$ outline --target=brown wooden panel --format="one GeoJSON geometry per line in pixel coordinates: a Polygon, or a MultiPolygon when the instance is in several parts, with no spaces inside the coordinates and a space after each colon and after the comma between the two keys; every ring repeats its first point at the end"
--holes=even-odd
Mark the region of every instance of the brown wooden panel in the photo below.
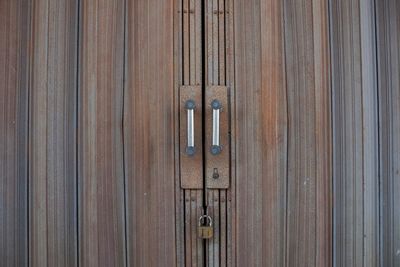
{"type": "Polygon", "coordinates": [[[28,108],[28,68],[29,62],[27,56],[29,21],[29,6],[28,1],[20,0],[5,0],[0,2],[0,266],[8,267],[21,266],[28,266],[28,223],[27,194],[28,190],[27,167],[28,108]]]}
{"type": "Polygon", "coordinates": [[[232,244],[236,260],[231,264],[238,266],[285,266],[285,225],[286,199],[287,127],[286,116],[287,116],[283,45],[283,6],[281,1],[269,0],[234,0],[235,50],[235,88],[234,92],[236,105],[231,114],[235,119],[235,137],[232,142],[235,146],[237,152],[233,155],[236,166],[236,198],[232,207],[236,209],[236,242],[232,244]]]}
{"type": "MultiPolygon", "coordinates": [[[[180,180],[180,171],[175,171],[175,213],[176,253],[177,256],[176,261],[176,266],[184,266],[185,262],[185,198],[184,191],[181,187],[180,180]]],[[[179,89],[182,84],[183,74],[183,33],[182,29],[183,21],[183,4],[181,0],[174,0],[174,8],[173,12],[174,16],[174,23],[173,28],[175,33],[174,38],[174,91],[175,99],[177,99],[179,95],[179,89]]],[[[178,134],[179,130],[179,124],[176,123],[173,125],[174,129],[174,143],[177,144],[180,142],[180,135],[178,134]]],[[[174,158],[177,159],[180,157],[180,150],[175,146],[174,158]]],[[[174,113],[173,120],[175,121],[179,121],[180,117],[179,111],[174,113]]],[[[174,102],[174,110],[179,110],[180,106],[179,100],[174,102]]],[[[179,160],[175,160],[174,170],[179,170],[180,166],[179,160]]]]}
{"type": "Polygon", "coordinates": [[[292,266],[332,266],[331,203],[331,185],[332,181],[331,170],[331,144],[330,95],[329,54],[328,1],[306,0],[299,1],[287,0],[285,4],[285,37],[288,131],[288,147],[287,222],[287,265],[292,266]]]}
{"type": "Polygon", "coordinates": [[[362,1],[356,0],[350,1],[332,0],[331,5],[331,21],[332,80],[333,100],[333,162],[334,184],[334,212],[335,238],[334,259],[335,265],[346,266],[379,266],[379,206],[378,201],[379,191],[378,138],[377,91],[374,5],[374,1],[362,1]]]}
{"type": "Polygon", "coordinates": [[[381,206],[381,229],[380,227],[381,235],[381,261],[382,266],[400,266],[400,214],[399,210],[400,196],[400,85],[400,3],[395,0],[376,0],[377,23],[379,94],[380,148],[381,206]]]}
{"type": "MultiPolygon", "coordinates": [[[[229,98],[230,91],[233,90],[233,65],[227,65],[228,60],[233,63],[233,54],[232,50],[233,42],[233,34],[232,27],[228,29],[228,19],[230,22],[229,26],[233,26],[233,16],[228,16],[227,10],[233,11],[233,3],[229,0],[207,0],[204,5],[205,9],[205,26],[204,30],[205,60],[205,90],[206,128],[204,139],[204,144],[207,161],[205,168],[207,189],[205,193],[206,198],[207,212],[213,219],[214,237],[206,242],[206,258],[208,266],[224,266],[228,265],[228,246],[227,242],[228,238],[233,238],[233,233],[228,231],[233,224],[232,217],[228,218],[227,200],[227,190],[224,189],[229,187],[231,173],[229,168],[230,160],[230,134],[228,131],[231,123],[229,114],[232,103],[229,98]],[[220,115],[220,121],[226,120],[220,132],[220,141],[224,143],[223,153],[217,156],[212,156],[210,153],[211,144],[212,112],[210,105],[213,96],[218,90],[218,95],[223,96],[225,109],[220,115]],[[219,169],[219,173],[222,179],[215,180],[211,177],[214,170],[213,164],[218,161],[219,169]],[[228,58],[226,51],[231,51],[228,58]],[[229,71],[229,77],[226,76],[229,71]]],[[[233,258],[232,246],[229,246],[230,257],[233,258]]],[[[231,187],[231,194],[235,190],[231,187]]]]}
{"type": "Polygon", "coordinates": [[[175,136],[180,134],[174,130],[177,123],[174,119],[179,110],[174,104],[179,102],[178,95],[175,95],[174,76],[174,5],[172,1],[163,0],[159,1],[131,0],[127,2],[126,37],[126,75],[124,111],[124,136],[126,191],[128,266],[175,266],[177,261],[176,251],[175,212],[175,144],[175,136]]]}
{"type": "Polygon", "coordinates": [[[179,128],[180,142],[179,147],[180,151],[180,155],[179,159],[180,163],[180,179],[181,187],[185,189],[203,189],[203,118],[202,95],[202,90],[200,86],[181,86],[179,93],[180,104],[179,115],[179,128]],[[188,155],[186,150],[188,145],[187,138],[188,133],[187,122],[187,114],[186,103],[189,99],[195,102],[194,116],[194,139],[195,151],[194,155],[188,155]]]}
{"type": "Polygon", "coordinates": [[[220,196],[221,206],[221,266],[234,266],[236,262],[236,225],[237,219],[235,215],[237,214],[236,205],[236,167],[233,167],[236,161],[236,142],[232,141],[236,139],[236,125],[235,102],[236,98],[235,89],[235,76],[234,29],[234,0],[224,0],[224,21],[225,35],[221,36],[225,39],[225,47],[222,51],[224,54],[225,62],[223,66],[225,66],[225,77],[221,77],[221,83],[226,85],[229,89],[228,91],[230,119],[230,167],[230,186],[228,190],[221,190],[220,196]]]}
{"type": "MultiPolygon", "coordinates": [[[[81,1],[80,20],[80,54],[79,115],[79,261],[81,266],[126,266],[126,256],[124,214],[124,181],[123,134],[122,130],[123,122],[123,73],[124,51],[124,0],[91,0],[81,1]]],[[[147,123],[146,118],[141,118],[142,122],[147,123]]]]}
{"type": "Polygon", "coordinates": [[[71,0],[50,1],[46,0],[33,1],[32,8],[32,28],[30,86],[30,92],[29,177],[29,254],[30,266],[77,266],[77,205],[76,150],[76,121],[77,103],[76,99],[77,49],[77,1],[71,0]]]}

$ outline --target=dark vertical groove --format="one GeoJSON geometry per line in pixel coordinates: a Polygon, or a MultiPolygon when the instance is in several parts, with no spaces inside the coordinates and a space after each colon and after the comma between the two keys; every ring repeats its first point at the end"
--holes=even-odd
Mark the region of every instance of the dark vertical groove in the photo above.
{"type": "Polygon", "coordinates": [[[336,266],[335,256],[336,238],[336,232],[335,221],[336,213],[334,207],[334,202],[333,198],[335,190],[335,178],[334,171],[335,169],[333,165],[334,153],[334,103],[333,99],[334,95],[333,90],[332,63],[333,53],[332,20],[332,16],[331,12],[332,6],[332,0],[328,0],[327,8],[328,8],[327,12],[328,20],[328,36],[329,62],[330,66],[329,67],[329,75],[330,97],[330,121],[331,127],[330,131],[331,139],[331,162],[332,166],[331,173],[331,183],[332,193],[331,191],[332,196],[331,225],[332,225],[331,229],[332,241],[331,251],[332,255],[332,266],[336,266]]]}
{"type": "Polygon", "coordinates": [[[80,237],[79,232],[80,234],[79,227],[79,189],[80,191],[79,182],[79,109],[80,105],[79,100],[80,76],[79,70],[80,62],[80,32],[81,34],[80,28],[81,6],[81,0],[77,0],[76,12],[77,16],[76,33],[77,42],[76,61],[76,116],[75,120],[76,120],[75,124],[76,128],[75,132],[76,138],[75,145],[76,167],[75,165],[76,171],[76,178],[75,176],[76,182],[76,235],[77,233],[76,242],[76,261],[77,267],[79,267],[80,262],[79,257],[80,252],[79,247],[80,237]]]}
{"type": "Polygon", "coordinates": [[[30,129],[31,129],[30,125],[31,121],[30,117],[31,99],[31,87],[33,76],[31,72],[32,70],[33,59],[32,54],[34,35],[33,22],[32,24],[34,9],[34,3],[30,2],[27,4],[29,5],[28,20],[29,25],[28,26],[28,36],[30,36],[30,40],[28,42],[28,49],[29,53],[28,58],[28,67],[27,74],[28,72],[27,82],[27,112],[26,110],[27,116],[27,127],[28,125],[26,141],[27,147],[26,146],[27,154],[26,185],[27,187],[26,193],[27,225],[26,224],[27,229],[27,266],[30,267],[30,226],[29,228],[30,222],[30,203],[29,199],[30,189],[30,181],[29,177],[30,173],[30,163],[29,159],[30,151],[30,137],[31,133],[30,129]]]}
{"type": "MultiPolygon", "coordinates": [[[[180,63],[180,70],[182,79],[180,85],[184,85],[184,81],[185,77],[184,72],[184,35],[183,37],[184,29],[184,22],[183,1],[185,0],[178,0],[179,5],[178,10],[180,13],[179,19],[181,20],[181,28],[179,29],[181,32],[181,43],[180,45],[181,49],[180,54],[181,58],[180,63]]],[[[183,210],[182,216],[183,222],[183,238],[182,236],[183,244],[183,263],[186,263],[187,254],[188,252],[186,248],[186,229],[187,229],[185,221],[186,219],[186,212],[187,214],[186,207],[186,190],[183,190],[182,203],[181,207],[183,210]]],[[[180,112],[178,112],[178,122],[180,122],[180,112]]],[[[180,137],[178,134],[178,147],[180,144],[180,137]]],[[[180,90],[178,90],[178,101],[180,98],[180,90]]],[[[179,165],[179,173],[180,171],[180,163],[179,165]]]]}
{"type": "MultiPolygon", "coordinates": [[[[203,116],[202,117],[202,136],[205,137],[206,135],[206,126],[205,128],[206,122],[205,114],[206,104],[205,94],[206,88],[206,55],[206,10],[205,1],[209,0],[202,0],[201,7],[201,67],[202,73],[201,77],[202,97],[203,116]]],[[[207,172],[203,171],[203,210],[204,214],[207,214],[207,196],[206,173],[207,172]]],[[[203,240],[203,266],[206,267],[207,265],[207,251],[206,240],[203,240]]],[[[203,158],[203,170],[206,170],[206,148],[207,150],[206,144],[202,141],[203,150],[202,148],[203,158]]]]}
{"type": "Polygon", "coordinates": [[[378,203],[377,207],[378,209],[378,222],[377,220],[378,228],[378,234],[377,247],[378,245],[377,256],[378,258],[376,262],[379,265],[383,266],[382,239],[382,205],[383,201],[381,193],[382,191],[381,161],[381,139],[380,141],[381,135],[381,129],[380,124],[381,126],[380,109],[380,97],[379,78],[380,80],[379,71],[379,59],[378,52],[379,54],[378,41],[378,25],[377,19],[378,21],[377,7],[376,0],[372,0],[374,8],[374,26],[375,34],[374,38],[375,46],[375,58],[376,66],[375,70],[376,74],[376,82],[377,112],[376,116],[377,122],[377,144],[378,154],[377,167],[378,183],[378,187],[377,191],[378,195],[377,199],[378,203]]]}
{"type": "MultiPolygon", "coordinates": [[[[204,112],[205,112],[206,106],[205,94],[206,88],[206,71],[205,66],[206,62],[205,45],[205,28],[206,18],[205,5],[205,1],[209,1],[207,0],[202,0],[201,11],[201,44],[202,42],[201,50],[201,65],[202,73],[201,81],[202,93],[202,104],[204,112]]],[[[203,173],[203,206],[205,210],[205,214],[207,210],[206,195],[207,188],[206,190],[206,175],[204,171],[203,173]]],[[[203,151],[203,169],[205,170],[206,145],[202,141],[203,151]]],[[[203,113],[202,119],[202,124],[205,126],[205,122],[206,123],[204,114],[203,113]]],[[[204,137],[206,133],[205,134],[205,129],[206,127],[203,127],[202,132],[202,136],[204,137]]]]}
{"type": "Polygon", "coordinates": [[[127,63],[126,59],[128,54],[127,51],[127,11],[128,13],[127,6],[127,1],[129,0],[124,0],[123,3],[124,14],[123,23],[123,44],[122,77],[122,103],[121,113],[122,115],[121,120],[122,152],[122,163],[123,171],[122,169],[123,177],[123,186],[124,198],[123,196],[124,204],[124,238],[125,260],[125,266],[128,266],[128,248],[127,216],[128,211],[127,206],[127,189],[126,172],[125,141],[125,123],[124,125],[125,117],[125,101],[126,79],[127,63]]]}
{"type": "Polygon", "coordinates": [[[287,3],[285,0],[282,6],[282,39],[284,63],[284,77],[285,91],[286,97],[285,95],[286,107],[286,139],[287,137],[286,144],[286,168],[285,175],[286,173],[285,181],[286,185],[285,200],[285,225],[284,229],[285,243],[285,251],[283,252],[284,262],[285,267],[288,263],[288,248],[289,244],[288,231],[289,225],[288,227],[289,222],[288,217],[288,210],[289,180],[289,176],[288,172],[289,168],[289,158],[288,156],[290,151],[289,132],[290,125],[289,108],[288,90],[287,71],[287,58],[286,35],[286,20],[287,6],[286,8],[287,3]]]}

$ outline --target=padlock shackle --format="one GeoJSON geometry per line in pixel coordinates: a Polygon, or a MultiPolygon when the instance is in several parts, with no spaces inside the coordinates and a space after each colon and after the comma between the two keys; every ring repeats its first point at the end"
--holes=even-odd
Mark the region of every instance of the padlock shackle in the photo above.
{"type": "Polygon", "coordinates": [[[212,222],[213,224],[211,216],[207,215],[202,215],[201,217],[200,215],[199,222],[198,226],[201,226],[201,223],[203,219],[207,219],[207,221],[205,222],[209,223],[208,226],[212,227],[212,222]]]}

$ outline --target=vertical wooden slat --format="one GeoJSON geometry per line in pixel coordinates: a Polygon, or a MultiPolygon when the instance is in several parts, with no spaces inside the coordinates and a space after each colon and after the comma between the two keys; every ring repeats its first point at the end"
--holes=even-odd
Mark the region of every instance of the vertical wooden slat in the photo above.
{"type": "Polygon", "coordinates": [[[400,199],[400,105],[400,29],[400,2],[393,0],[376,0],[377,27],[378,70],[379,111],[380,147],[380,167],[381,189],[380,194],[381,198],[381,209],[380,213],[381,217],[381,234],[380,245],[381,258],[380,262],[381,266],[400,266],[400,215],[398,207],[400,199]]]}
{"type": "Polygon", "coordinates": [[[361,1],[357,0],[349,1],[332,0],[330,8],[331,12],[332,89],[333,93],[333,157],[334,191],[335,200],[334,205],[334,264],[342,266],[379,266],[379,208],[378,204],[379,188],[378,177],[379,173],[378,156],[378,133],[376,60],[374,1],[361,1]]]}
{"type": "Polygon", "coordinates": [[[126,76],[124,106],[124,143],[125,157],[127,229],[128,266],[156,266],[160,264],[167,266],[175,266],[177,261],[176,249],[175,212],[175,153],[176,127],[175,114],[178,110],[175,103],[179,98],[174,87],[174,2],[165,0],[159,1],[127,0],[126,35],[126,57],[125,70],[126,76]]]}
{"type": "MultiPolygon", "coordinates": [[[[205,90],[215,90],[210,86],[217,85],[226,85],[226,80],[225,76],[226,70],[225,43],[226,43],[225,26],[225,0],[209,0],[205,2],[205,44],[206,48],[205,63],[205,67],[206,71],[205,76],[205,90]]],[[[213,227],[214,233],[213,238],[206,242],[207,266],[214,266],[227,265],[226,252],[227,254],[227,221],[226,202],[221,202],[221,197],[226,198],[226,190],[211,189],[207,189],[207,214],[213,218],[213,227]]],[[[210,147],[209,139],[203,137],[205,141],[206,157],[206,161],[213,161],[212,156],[209,151],[210,147]]],[[[208,103],[204,109],[210,109],[208,103]]],[[[226,107],[226,111],[229,111],[229,107],[226,107]]],[[[206,123],[211,122],[207,118],[206,123]]],[[[229,184],[229,179],[225,181],[229,184]]],[[[234,36],[228,35],[232,38],[234,36]]]]}
{"type": "MultiPolygon", "coordinates": [[[[180,166],[180,160],[176,160],[180,158],[180,151],[179,147],[175,147],[175,159],[175,213],[176,249],[177,260],[176,263],[177,266],[185,266],[185,214],[185,198],[184,191],[181,187],[180,174],[179,170],[180,166]]],[[[174,59],[175,57],[174,66],[174,110],[180,110],[180,105],[179,99],[180,85],[182,84],[183,74],[183,32],[183,5],[182,0],[175,0],[173,12],[174,12],[174,33],[174,59]]],[[[175,144],[179,144],[180,140],[180,134],[179,123],[174,123],[174,140],[175,144]]],[[[179,112],[175,112],[174,121],[178,122],[180,118],[179,112]]]]}
{"type": "MultiPolygon", "coordinates": [[[[183,31],[182,35],[183,43],[183,55],[181,59],[184,65],[180,65],[177,71],[183,73],[183,80],[178,77],[177,85],[194,85],[198,86],[202,84],[202,23],[202,5],[201,1],[183,0],[183,31]]],[[[203,240],[198,238],[197,230],[199,217],[204,214],[203,207],[203,190],[188,189],[184,191],[185,204],[184,211],[185,249],[185,260],[186,266],[202,266],[204,257],[203,240]]],[[[197,142],[201,145],[202,138],[199,138],[197,142]]],[[[194,177],[196,178],[203,180],[203,177],[194,177]]],[[[181,113],[180,120],[184,119],[181,113]]],[[[202,185],[195,188],[203,188],[202,185]]],[[[186,162],[181,161],[181,165],[186,162]]],[[[203,174],[203,171],[197,173],[203,174]]],[[[199,152],[203,152],[201,148],[199,152]]]]}
{"type": "Polygon", "coordinates": [[[103,0],[91,0],[81,2],[80,22],[81,20],[80,34],[81,38],[80,45],[79,123],[79,261],[81,266],[125,266],[124,183],[123,146],[122,131],[123,109],[123,75],[124,5],[124,0],[107,1],[103,0]]]}
{"type": "MultiPolygon", "coordinates": [[[[234,41],[234,0],[225,0],[225,50],[226,54],[225,57],[226,74],[225,78],[228,89],[228,96],[230,119],[229,125],[230,129],[230,188],[225,192],[221,192],[221,202],[223,202],[225,196],[226,218],[226,227],[225,227],[223,218],[221,221],[221,246],[221,265],[225,266],[234,266],[236,262],[236,220],[237,222],[236,213],[236,168],[231,166],[235,166],[236,154],[236,142],[234,141],[236,137],[235,102],[236,97],[235,90],[235,80],[234,78],[235,72],[234,41]],[[226,249],[226,265],[224,262],[224,252],[226,249]],[[226,233],[226,238],[223,237],[226,233]]],[[[225,214],[223,212],[224,207],[222,207],[221,214],[225,214]]]]}
{"type": "Polygon", "coordinates": [[[187,266],[191,266],[194,264],[192,263],[193,259],[192,255],[193,253],[193,249],[195,252],[195,248],[192,248],[192,234],[196,232],[191,229],[196,226],[192,225],[193,221],[190,217],[193,217],[192,213],[191,204],[191,191],[186,189],[185,194],[185,253],[185,265],[187,266]]]}
{"type": "Polygon", "coordinates": [[[189,14],[189,26],[188,24],[189,32],[189,51],[190,73],[190,84],[196,84],[196,61],[196,40],[197,42],[195,27],[196,29],[196,16],[198,11],[195,9],[195,0],[189,0],[188,12],[189,14]]]}
{"type": "Polygon", "coordinates": [[[363,138],[363,186],[364,196],[363,213],[364,231],[363,235],[364,239],[364,262],[363,266],[379,266],[380,262],[379,247],[379,152],[378,113],[377,84],[376,40],[376,35],[375,0],[365,0],[360,2],[360,12],[361,50],[362,78],[362,90],[363,138]]]}
{"type": "Polygon", "coordinates": [[[327,1],[304,0],[300,1],[287,0],[285,4],[285,40],[288,113],[288,145],[287,224],[287,247],[286,256],[288,266],[331,266],[331,260],[331,206],[330,202],[331,196],[330,186],[331,182],[330,161],[331,157],[330,122],[330,107],[329,64],[328,5],[327,1]]]}
{"type": "Polygon", "coordinates": [[[29,259],[30,265],[37,266],[46,266],[48,258],[47,251],[47,170],[47,152],[46,148],[47,122],[47,109],[48,69],[47,65],[48,49],[48,42],[47,38],[48,30],[48,1],[44,0],[35,2],[32,7],[32,35],[35,41],[32,45],[31,51],[34,55],[33,61],[32,59],[30,85],[31,90],[30,97],[30,106],[29,115],[30,119],[29,154],[29,176],[32,177],[29,181],[30,203],[28,208],[34,212],[29,219],[29,230],[30,238],[29,259]],[[39,66],[46,66],[40,69],[39,66]]]}
{"type": "Polygon", "coordinates": [[[225,38],[226,38],[225,31],[225,27],[226,23],[225,18],[225,4],[226,0],[219,0],[218,3],[218,53],[219,75],[219,85],[225,85],[226,66],[225,65],[225,51],[226,47],[225,38]]]}
{"type": "MultiPolygon", "coordinates": [[[[232,111],[236,122],[234,144],[236,148],[235,158],[236,196],[234,201],[236,208],[235,225],[237,238],[233,250],[237,260],[232,264],[238,266],[285,266],[285,221],[286,199],[286,166],[287,162],[286,145],[287,139],[286,134],[287,128],[286,96],[284,68],[283,17],[283,5],[281,1],[270,0],[260,1],[253,0],[249,1],[234,0],[235,60],[235,107],[232,111]]],[[[227,49],[228,59],[230,54],[227,49]]]]}
{"type": "Polygon", "coordinates": [[[362,191],[362,137],[361,126],[362,118],[360,113],[362,94],[361,96],[360,81],[361,74],[360,65],[360,51],[359,18],[357,14],[358,1],[331,1],[331,27],[332,67],[333,113],[333,126],[334,152],[333,166],[335,194],[335,215],[334,219],[335,229],[335,238],[334,259],[335,265],[348,266],[362,266],[363,244],[356,240],[362,240],[362,199],[360,195],[362,191]]]}
{"type": "Polygon", "coordinates": [[[312,10],[311,1],[285,1],[285,35],[288,112],[288,119],[290,126],[288,132],[288,186],[287,207],[287,265],[292,266],[315,266],[315,252],[317,248],[314,239],[316,235],[316,186],[316,170],[315,113],[316,109],[315,102],[314,65],[312,19],[312,10]]]}
{"type": "Polygon", "coordinates": [[[27,203],[28,182],[27,178],[28,158],[27,152],[28,124],[28,58],[29,14],[30,6],[28,1],[20,0],[0,1],[0,120],[0,265],[5,267],[22,266],[28,266],[28,210],[27,203]]]}
{"type": "Polygon", "coordinates": [[[189,1],[191,0],[182,0],[183,2],[183,23],[182,27],[183,35],[183,70],[182,68],[183,74],[183,85],[190,85],[190,69],[191,71],[190,64],[190,37],[189,26],[190,28],[189,21],[189,1]]]}
{"type": "Polygon", "coordinates": [[[316,260],[316,266],[332,266],[333,231],[332,218],[333,197],[332,190],[332,118],[331,97],[332,93],[331,84],[331,77],[329,33],[329,1],[313,1],[313,27],[314,37],[313,41],[314,51],[315,99],[316,114],[315,116],[316,132],[315,136],[316,148],[316,219],[317,223],[316,236],[317,249],[315,254],[316,260]]]}
{"type": "Polygon", "coordinates": [[[77,37],[77,1],[62,0],[58,1],[38,0],[32,3],[31,53],[30,94],[30,102],[29,115],[30,119],[29,150],[29,256],[30,266],[77,266],[77,261],[76,170],[76,121],[77,103],[76,99],[77,37]]]}

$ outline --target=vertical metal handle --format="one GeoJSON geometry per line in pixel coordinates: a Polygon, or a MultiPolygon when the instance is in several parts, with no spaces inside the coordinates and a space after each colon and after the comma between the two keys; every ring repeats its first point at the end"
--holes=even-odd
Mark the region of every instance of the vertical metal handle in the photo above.
{"type": "Polygon", "coordinates": [[[213,110],[213,119],[212,136],[212,140],[211,153],[214,155],[218,155],[221,151],[222,149],[220,145],[220,135],[219,131],[220,127],[220,111],[222,107],[221,103],[218,100],[214,99],[211,104],[211,106],[213,110]]]}
{"type": "Polygon", "coordinates": [[[194,116],[195,102],[192,100],[187,100],[185,104],[185,107],[187,111],[187,144],[186,151],[187,155],[192,156],[195,154],[195,149],[194,130],[194,116]]]}

